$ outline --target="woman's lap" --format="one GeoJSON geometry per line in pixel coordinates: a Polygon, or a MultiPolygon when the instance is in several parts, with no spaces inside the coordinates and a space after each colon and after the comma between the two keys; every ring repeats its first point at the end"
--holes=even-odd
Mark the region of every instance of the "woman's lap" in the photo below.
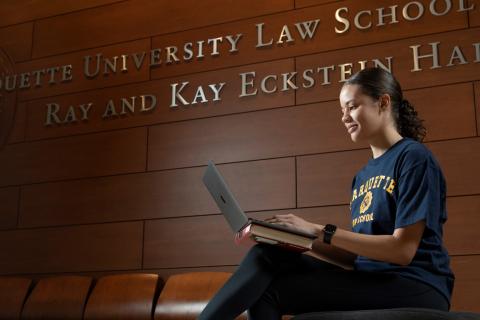
{"type": "Polygon", "coordinates": [[[236,271],[219,292],[212,299],[199,319],[232,319],[246,309],[250,311],[251,319],[280,319],[280,314],[293,314],[329,310],[352,310],[403,307],[418,307],[442,309],[448,310],[448,303],[436,290],[425,284],[394,274],[356,271],[343,269],[310,256],[285,250],[274,246],[266,245],[256,245],[247,254],[236,271]]]}

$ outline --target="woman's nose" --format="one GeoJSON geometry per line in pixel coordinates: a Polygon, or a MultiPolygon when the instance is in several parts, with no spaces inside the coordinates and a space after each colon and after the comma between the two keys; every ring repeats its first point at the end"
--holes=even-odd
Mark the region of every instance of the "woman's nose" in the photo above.
{"type": "Polygon", "coordinates": [[[341,122],[342,121],[344,123],[346,123],[351,121],[351,119],[350,115],[348,111],[346,111],[342,112],[341,122]]]}

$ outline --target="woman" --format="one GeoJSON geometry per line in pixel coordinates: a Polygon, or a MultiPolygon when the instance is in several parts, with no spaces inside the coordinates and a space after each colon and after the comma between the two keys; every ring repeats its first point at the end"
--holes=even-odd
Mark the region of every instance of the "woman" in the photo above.
{"type": "Polygon", "coordinates": [[[425,134],[425,130],[414,109],[403,97],[400,85],[390,73],[380,68],[364,69],[351,77],[343,86],[340,93],[342,120],[353,142],[366,142],[370,145],[373,157],[353,179],[351,203],[352,231],[343,230],[333,225],[314,224],[292,214],[276,215],[268,221],[314,233],[319,237],[313,243],[312,254],[301,254],[264,244],[258,244],[251,249],[232,276],[205,308],[199,319],[232,319],[248,308],[250,320],[280,320],[282,315],[328,310],[350,310],[413,307],[449,310],[454,278],[449,266],[449,258],[442,241],[442,227],[447,218],[445,209],[446,191],[444,178],[437,161],[421,142],[425,134]],[[324,261],[311,256],[320,256],[324,261]]]}

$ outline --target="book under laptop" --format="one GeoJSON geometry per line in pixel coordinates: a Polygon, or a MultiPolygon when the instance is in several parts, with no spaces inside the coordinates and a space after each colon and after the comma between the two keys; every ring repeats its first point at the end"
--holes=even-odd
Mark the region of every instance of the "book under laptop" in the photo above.
{"type": "Polygon", "coordinates": [[[220,172],[212,161],[209,161],[208,165],[203,177],[203,182],[209,191],[235,235],[235,242],[238,244],[250,244],[254,241],[278,245],[286,247],[290,249],[301,251],[306,251],[311,249],[312,243],[316,236],[296,229],[276,224],[250,218],[244,213],[220,172]]]}

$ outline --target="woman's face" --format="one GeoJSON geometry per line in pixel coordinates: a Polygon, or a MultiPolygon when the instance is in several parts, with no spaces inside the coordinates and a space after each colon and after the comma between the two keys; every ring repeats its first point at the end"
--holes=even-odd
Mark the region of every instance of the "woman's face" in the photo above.
{"type": "Polygon", "coordinates": [[[362,93],[359,85],[344,85],[340,93],[339,99],[340,101],[342,115],[341,119],[351,137],[352,141],[357,142],[364,141],[369,142],[374,141],[376,136],[385,128],[386,120],[386,108],[381,107],[381,99],[376,100],[362,93]]]}

